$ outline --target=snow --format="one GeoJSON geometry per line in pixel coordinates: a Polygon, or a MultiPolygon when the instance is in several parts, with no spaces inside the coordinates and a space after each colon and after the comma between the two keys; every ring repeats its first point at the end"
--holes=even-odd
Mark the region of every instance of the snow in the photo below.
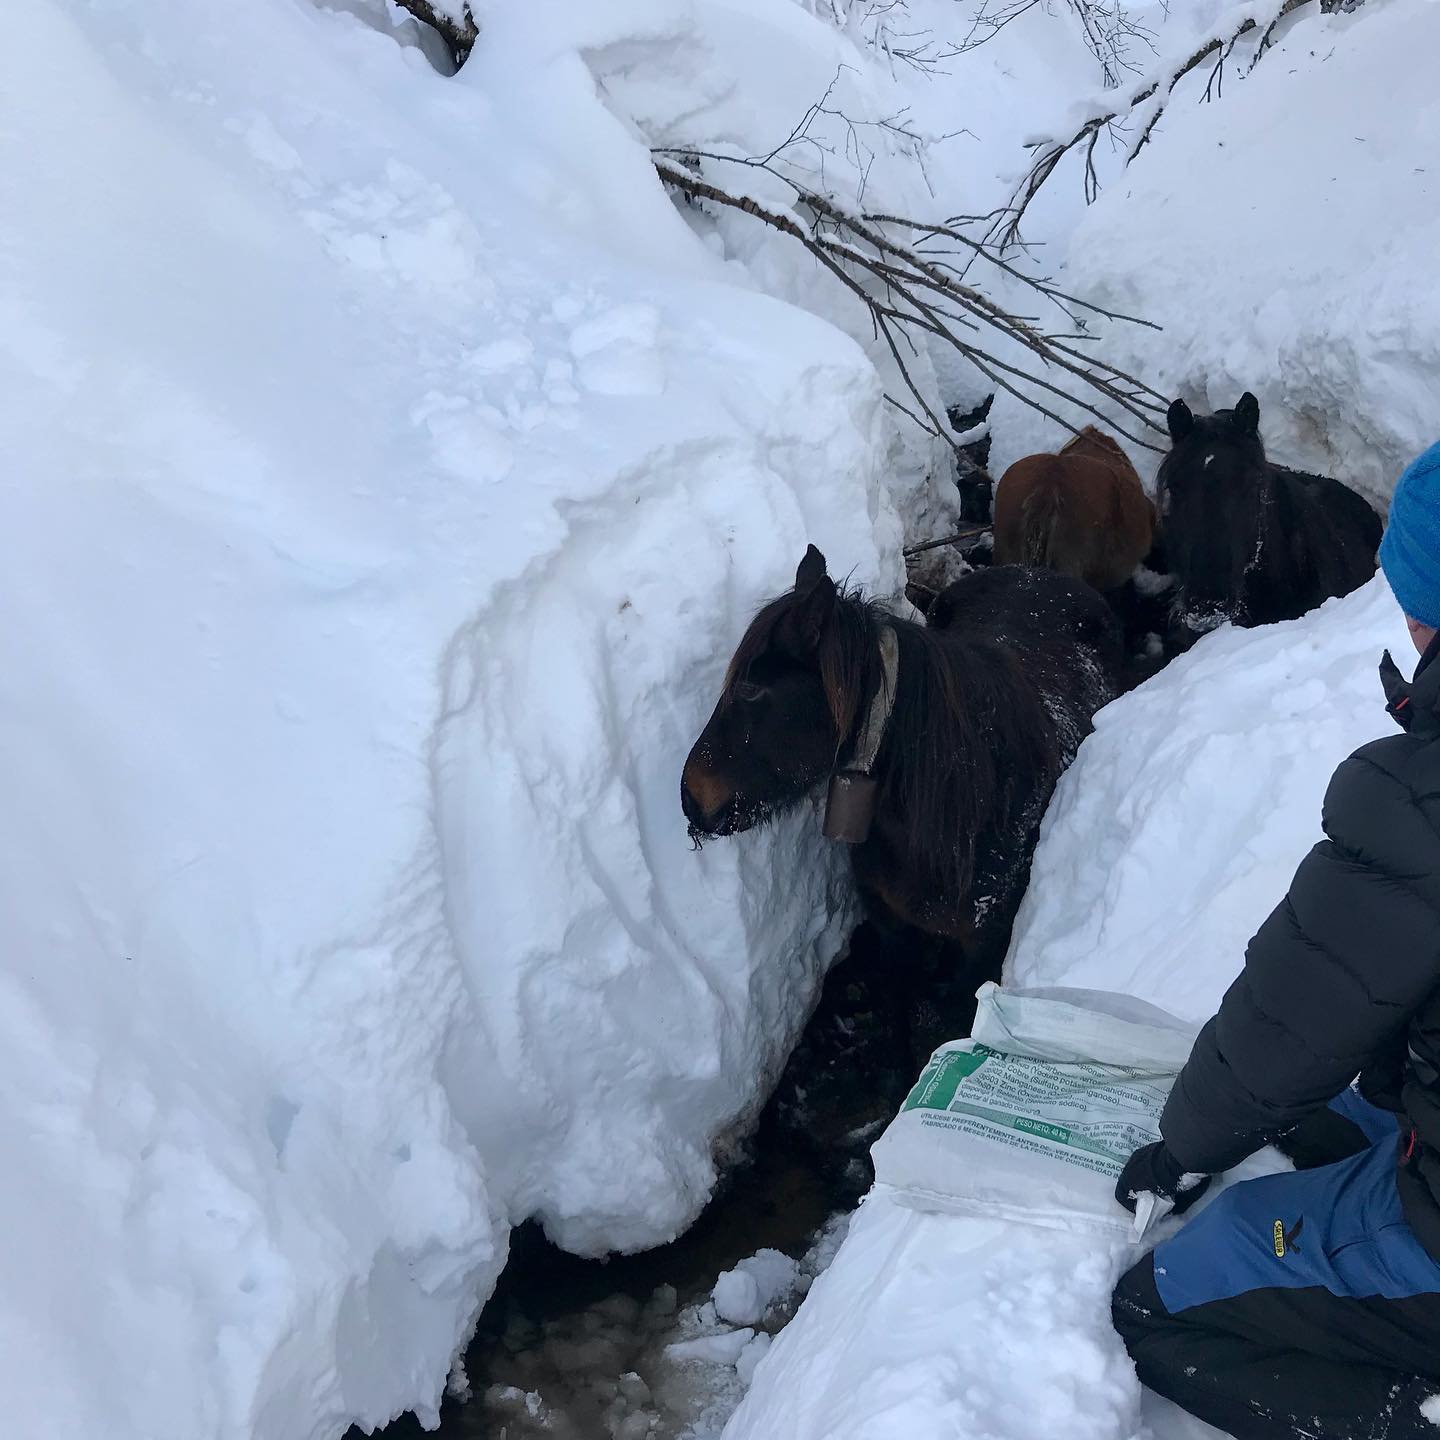
{"type": "MultiPolygon", "coordinates": [[[[0,127],[0,424],[7,464],[0,523],[5,774],[0,843],[6,1179],[0,1190],[0,1369],[12,1434],[326,1438],[411,1408],[432,1421],[450,1362],[504,1261],[508,1226],[536,1214],[561,1243],[590,1254],[666,1241],[693,1218],[776,1072],[847,924],[847,888],[809,813],[737,843],[691,852],[676,797],[678,772],[743,624],[812,539],[859,582],[895,589],[902,527],[887,480],[894,442],[866,354],[826,321],[772,298],[701,242],[658,186],[634,124],[608,107],[577,41],[497,12],[471,65],[448,80],[380,3],[154,7],[131,0],[83,10],[44,0],[8,16],[0,82],[13,123],[0,127]]],[[[619,14],[589,22],[594,45],[626,34],[619,14]]]]}
{"type": "MultiPolygon", "coordinates": [[[[654,180],[650,144],[767,154],[833,83],[836,106],[789,164],[819,166],[849,202],[925,214],[997,204],[1023,164],[1023,135],[1058,130],[1095,73],[1069,10],[1035,7],[948,78],[924,84],[815,7],[757,0],[570,0],[476,5],[483,42],[454,78],[430,35],[377,0],[34,4],[6,17],[0,135],[0,602],[15,621],[0,640],[0,902],[8,945],[0,982],[6,1180],[0,1188],[0,1367],[11,1433],[149,1440],[317,1440],[412,1409],[431,1422],[453,1357],[504,1262],[509,1226],[536,1215],[560,1244],[589,1255],[662,1243],[694,1219],[776,1075],[851,917],[842,857],[820,845],[811,813],[694,854],[675,799],[679,769],[743,625],[812,539],[856,583],[895,592],[903,537],[941,528],[956,504],[946,449],[886,410],[895,370],[860,306],[746,217],[675,205],[654,180]],[[906,108],[921,143],[871,122],[906,108]]],[[[1213,405],[1254,388],[1273,453],[1384,490],[1437,413],[1432,156],[1440,114],[1411,56],[1434,52],[1436,9],[1372,0],[1355,16],[1308,20],[1216,107],[1175,104],[1143,158],[1087,215],[1061,175],[1033,215],[1067,281],[1166,322],[1165,333],[1113,330],[1111,357],[1213,405]],[[1357,134],[1348,98],[1385,87],[1357,134]]],[[[1017,979],[1122,987],[1199,1018],[1309,838],[1328,765],[1379,726],[1367,672],[1380,643],[1402,644],[1380,584],[1291,628],[1209,635],[1183,663],[1106,714],[1051,813],[1012,961],[1017,979]]],[[[952,1225],[870,1202],[801,1317],[765,1352],[789,1280],[758,1255],[725,1276],[690,1342],[719,1347],[737,1390],[756,1378],[733,1435],[939,1434],[1120,1436],[1137,1422],[1137,1389],[1102,1316],[1119,1251],[952,1225]]],[[[996,464],[1054,433],[996,401],[996,464]]],[[[914,358],[928,394],[979,395],[953,356],[914,358]]],[[[540,1423],[534,1387],[510,1387],[492,1401],[540,1423]]],[[[950,0],[911,0],[911,14],[943,36],[950,0]]]]}
{"type": "Polygon", "coordinates": [[[1344,756],[1390,728],[1375,666],[1387,646],[1403,665],[1413,652],[1401,615],[1381,575],[1360,590],[1297,621],[1246,631],[1223,626],[1132,694],[1102,711],[1077,763],[1060,782],[1043,828],[1032,881],[1016,924],[1006,975],[1025,985],[1061,984],[1124,991],[1195,1022],[1212,1015],[1239,965],[1249,938],[1283,894],[1298,863],[1318,837],[1320,806],[1330,775],[1344,756]]]}
{"type": "Polygon", "coordinates": [[[1108,1291],[1123,1259],[1123,1246],[990,1221],[923,1215],[877,1195],[862,1204],[835,1264],[818,1280],[799,1316],[783,1331],[758,1370],[749,1396],[726,1431],[727,1440],[752,1440],[782,1434],[794,1440],[908,1440],[964,1433],[991,1440],[1047,1440],[1058,1434],[1092,1440],[1133,1434],[1139,1396],[1118,1339],[1108,1336],[1108,1291]]]}
{"type": "Polygon", "coordinates": [[[800,1280],[800,1267],[796,1261],[782,1252],[767,1248],[761,1250],[718,1278],[712,1294],[713,1303],[720,1318],[736,1325],[753,1325],[759,1322],[773,1306],[791,1296],[800,1280]]]}
{"type": "MultiPolygon", "coordinates": [[[[1177,87],[1152,141],[1127,170],[1105,172],[1100,197],[1071,231],[1041,214],[1029,236],[1061,248],[1070,290],[1164,326],[1160,332],[1117,324],[1104,329],[1106,358],[1202,410],[1231,406],[1247,388],[1260,399],[1262,432],[1272,459],[1341,478],[1383,504],[1404,464],[1432,441],[1440,404],[1440,298],[1429,278],[1440,237],[1440,115],[1427,66],[1411,61],[1440,47],[1440,9],[1390,0],[1370,0],[1350,13],[1320,15],[1308,6],[1277,32],[1277,45],[1250,71],[1254,35],[1237,48],[1218,101],[1201,103],[1210,67],[1202,66],[1177,87]]],[[[1001,395],[993,413],[996,471],[1060,433],[1001,395]]]]}

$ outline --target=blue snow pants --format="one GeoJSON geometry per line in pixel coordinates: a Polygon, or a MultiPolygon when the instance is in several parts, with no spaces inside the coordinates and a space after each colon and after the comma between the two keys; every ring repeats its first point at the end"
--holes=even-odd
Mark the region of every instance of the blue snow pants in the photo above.
{"type": "Polygon", "coordinates": [[[1377,1109],[1348,1089],[1329,1107],[1330,1137],[1346,1159],[1235,1184],[1122,1277],[1115,1291],[1111,1313],[1144,1384],[1239,1440],[1440,1440],[1440,1294],[1440,1264],[1420,1245],[1403,1216],[1395,1179],[1402,1141],[1394,1114],[1377,1109]]]}

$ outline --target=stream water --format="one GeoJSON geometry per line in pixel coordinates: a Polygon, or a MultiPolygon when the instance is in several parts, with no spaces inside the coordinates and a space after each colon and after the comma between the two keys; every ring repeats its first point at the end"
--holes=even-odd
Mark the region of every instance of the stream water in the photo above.
{"type": "MultiPolygon", "coordinates": [[[[750,1159],[729,1175],[694,1227],[672,1244],[632,1256],[589,1262],[556,1250],[532,1224],[514,1232],[510,1259],[443,1406],[440,1437],[451,1440],[713,1440],[743,1394],[751,1368],[774,1333],[787,1321],[841,1239],[848,1215],[871,1181],[867,1147],[893,1114],[938,1036],[966,1032],[973,1009],[973,980],[946,984],[919,959],[897,975],[895,961],[868,926],[862,925],[828,978],[819,1003],[750,1144],[750,1159]],[[742,1264],[760,1275],[760,1313],[743,1313],[728,1294],[727,1314],[717,1314],[712,1296],[718,1278],[742,1264]]],[[[389,1440],[417,1440],[426,1433],[408,1416],[380,1432],[389,1440]]]]}

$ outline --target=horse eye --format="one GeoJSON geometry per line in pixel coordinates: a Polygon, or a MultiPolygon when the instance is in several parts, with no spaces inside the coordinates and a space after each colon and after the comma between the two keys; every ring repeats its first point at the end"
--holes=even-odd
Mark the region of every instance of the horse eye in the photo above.
{"type": "Polygon", "coordinates": [[[747,680],[736,683],[735,691],[737,698],[743,702],[752,703],[759,700],[765,692],[763,687],[747,680]]]}

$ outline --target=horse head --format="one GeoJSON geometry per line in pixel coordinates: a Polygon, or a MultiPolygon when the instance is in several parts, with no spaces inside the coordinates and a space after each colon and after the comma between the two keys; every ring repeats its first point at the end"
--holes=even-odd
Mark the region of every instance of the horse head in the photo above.
{"type": "Polygon", "coordinates": [[[854,620],[826,569],[825,557],[812,544],[798,566],[793,590],[766,605],[750,624],[731,661],[717,705],[683,766],[681,790],[682,806],[694,839],[742,832],[798,802],[831,772],[842,744],[853,728],[867,671],[853,655],[854,620]]]}
{"type": "Polygon", "coordinates": [[[1259,403],[1254,395],[1246,391],[1233,408],[1198,416],[1179,398],[1170,405],[1166,418],[1173,447],[1160,466],[1156,484],[1158,506],[1169,556],[1201,628],[1225,618],[1242,618],[1245,576],[1256,564],[1263,531],[1270,473],[1259,431],[1259,403]]]}
{"type": "Polygon", "coordinates": [[[1256,397],[1247,390],[1232,409],[1223,409],[1206,416],[1195,416],[1183,399],[1174,400],[1167,411],[1167,424],[1173,447],[1164,465],[1172,482],[1193,479],[1203,484],[1221,484],[1236,478],[1252,483],[1256,470],[1265,463],[1265,453],[1259,433],[1259,405],[1256,397]]]}

